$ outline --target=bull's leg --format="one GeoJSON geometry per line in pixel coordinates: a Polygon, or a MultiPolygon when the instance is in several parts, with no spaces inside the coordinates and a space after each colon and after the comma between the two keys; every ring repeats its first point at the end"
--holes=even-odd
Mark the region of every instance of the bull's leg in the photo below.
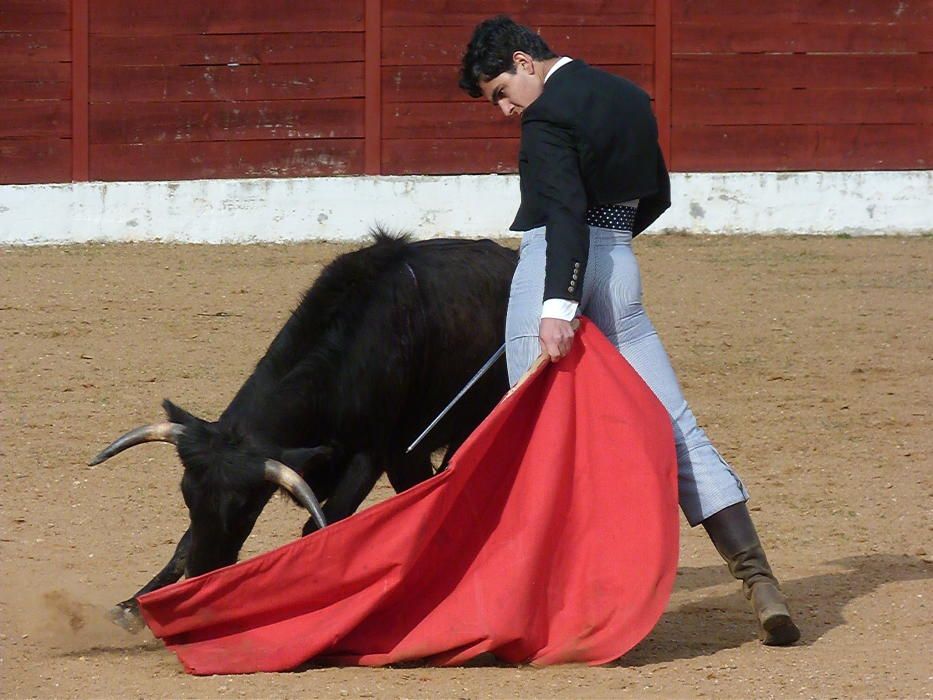
{"type": "Polygon", "coordinates": [[[191,542],[190,527],[181,537],[170,560],[157,575],[131,597],[115,605],[108,613],[109,618],[115,623],[132,633],[138,632],[144,626],[139,612],[137,597],[178,581],[184,573],[191,542]]]}
{"type": "MultiPolygon", "coordinates": [[[[323,510],[327,520],[330,523],[340,520],[354,513],[372,489],[382,472],[382,465],[376,462],[369,453],[357,453],[351,458],[332,493],[323,506],[323,510]]],[[[309,518],[303,529],[303,536],[318,529],[313,519],[309,518]]]]}
{"type": "Polygon", "coordinates": [[[429,478],[434,474],[433,466],[430,457],[430,452],[424,452],[417,450],[409,455],[405,455],[387,469],[387,476],[396,493],[400,493],[429,478]]]}
{"type": "Polygon", "coordinates": [[[440,466],[437,471],[439,472],[446,469],[452,457],[462,444],[470,435],[472,431],[467,431],[460,434],[454,435],[448,444],[444,457],[440,466]]]}

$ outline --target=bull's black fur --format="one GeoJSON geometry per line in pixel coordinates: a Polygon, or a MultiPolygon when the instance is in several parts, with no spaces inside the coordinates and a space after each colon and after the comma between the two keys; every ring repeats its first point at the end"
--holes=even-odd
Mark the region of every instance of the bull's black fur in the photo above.
{"type": "MultiPolygon", "coordinates": [[[[396,490],[402,490],[432,475],[430,453],[449,445],[448,456],[489,412],[507,388],[506,370],[500,360],[410,455],[403,454],[406,447],[502,343],[509,285],[517,254],[490,241],[437,240],[418,242],[376,231],[371,245],[336,259],[323,270],[217,422],[204,421],[168,401],[163,403],[169,419],[187,427],[176,448],[185,468],[181,486],[192,521],[170,564],[136,595],[178,579],[184,569],[195,575],[233,562],[275,487],[262,479],[262,463],[267,457],[282,461],[302,474],[322,502],[329,522],[352,514],[384,470],[396,490]]],[[[133,598],[121,605],[133,607],[133,598]]]]}

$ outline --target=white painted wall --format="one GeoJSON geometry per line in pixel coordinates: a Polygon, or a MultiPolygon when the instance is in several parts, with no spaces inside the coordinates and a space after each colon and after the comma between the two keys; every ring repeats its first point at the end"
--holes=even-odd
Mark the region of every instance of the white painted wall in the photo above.
{"type": "MultiPolygon", "coordinates": [[[[151,240],[216,243],[279,242],[310,240],[362,241],[370,227],[380,224],[392,230],[410,230],[418,237],[453,236],[506,236],[519,199],[517,175],[357,177],[56,184],[0,186],[0,245],[146,241],[151,240]]],[[[933,171],[875,171],[867,172],[735,173],[672,174],[673,206],[650,230],[719,234],[787,234],[914,235],[933,232],[933,171]]]]}

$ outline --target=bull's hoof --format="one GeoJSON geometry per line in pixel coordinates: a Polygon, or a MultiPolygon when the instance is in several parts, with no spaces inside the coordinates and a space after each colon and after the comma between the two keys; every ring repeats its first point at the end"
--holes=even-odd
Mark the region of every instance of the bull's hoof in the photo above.
{"type": "Polygon", "coordinates": [[[107,616],[111,621],[131,634],[135,634],[142,630],[145,625],[140,614],[135,600],[122,602],[114,606],[108,611],[107,616]]]}

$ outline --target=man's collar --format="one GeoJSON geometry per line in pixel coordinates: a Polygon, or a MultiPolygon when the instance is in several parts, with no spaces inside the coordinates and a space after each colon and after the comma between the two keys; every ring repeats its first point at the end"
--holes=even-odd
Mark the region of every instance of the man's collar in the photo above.
{"type": "Polygon", "coordinates": [[[562,67],[567,64],[571,62],[573,59],[569,57],[565,56],[560,58],[551,68],[545,76],[543,82],[546,83],[548,79],[562,67]]]}

